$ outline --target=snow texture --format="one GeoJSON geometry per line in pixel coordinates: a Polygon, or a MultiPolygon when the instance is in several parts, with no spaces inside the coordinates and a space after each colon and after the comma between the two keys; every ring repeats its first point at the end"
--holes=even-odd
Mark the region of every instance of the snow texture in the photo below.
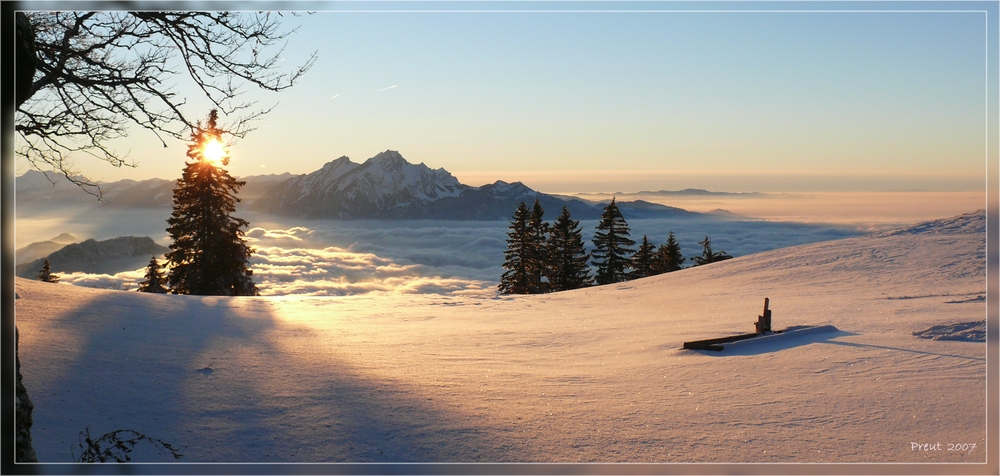
{"type": "MultiPolygon", "coordinates": [[[[986,313],[985,292],[985,214],[980,212],[905,231],[796,246],[635,281],[546,295],[475,297],[388,294],[341,297],[203,297],[131,293],[17,279],[16,313],[24,381],[35,404],[33,439],[40,461],[68,462],[81,429],[99,435],[123,427],[176,445],[190,462],[985,462],[985,342],[923,339],[913,333],[938,326],[982,321],[986,313]],[[682,342],[751,332],[764,297],[770,298],[774,327],[835,326],[837,330],[720,352],[684,351],[682,342]],[[971,451],[928,450],[938,443],[976,444],[971,451]]],[[[147,450],[137,461],[168,461],[170,456],[147,450]]]]}
{"type": "MultiPolygon", "coordinates": [[[[977,342],[986,342],[986,320],[945,325],[934,326],[928,329],[913,333],[918,337],[936,340],[951,340],[977,342]]],[[[949,301],[950,303],[967,302],[972,301],[949,301]]]]}

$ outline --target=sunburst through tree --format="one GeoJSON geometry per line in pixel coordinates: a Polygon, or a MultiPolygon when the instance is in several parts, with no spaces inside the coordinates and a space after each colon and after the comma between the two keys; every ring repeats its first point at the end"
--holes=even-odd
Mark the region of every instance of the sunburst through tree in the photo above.
{"type": "Polygon", "coordinates": [[[235,195],[245,182],[236,180],[222,167],[229,164],[229,158],[222,141],[216,110],[212,110],[204,127],[199,123],[193,132],[187,155],[189,159],[177,184],[173,196],[173,211],[168,221],[168,232],[173,242],[170,246],[171,251],[166,255],[170,270],[167,278],[170,292],[178,294],[247,296],[258,294],[247,262],[254,250],[246,244],[245,231],[249,222],[231,215],[240,199],[235,195]]]}

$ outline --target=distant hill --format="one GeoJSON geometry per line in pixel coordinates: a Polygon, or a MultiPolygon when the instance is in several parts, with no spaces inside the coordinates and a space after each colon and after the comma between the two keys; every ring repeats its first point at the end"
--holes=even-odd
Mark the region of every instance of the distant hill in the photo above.
{"type": "Polygon", "coordinates": [[[669,196],[760,196],[765,194],[758,192],[718,192],[699,189],[692,189],[692,188],[675,191],[662,190],[658,191],[644,191],[632,193],[625,193],[621,195],[646,195],[669,196]]]}
{"type": "Polygon", "coordinates": [[[35,242],[16,250],[15,254],[16,258],[16,264],[20,264],[36,260],[36,259],[43,258],[67,245],[77,241],[76,237],[68,233],[63,233],[49,240],[41,242],[35,242]]]}
{"type": "MultiPolygon", "coordinates": [[[[153,256],[161,256],[169,251],[166,247],[156,244],[150,237],[125,236],[102,241],[90,239],[80,243],[66,245],[48,256],[52,272],[57,273],[81,272],[88,273],[113,274],[124,271],[136,270],[145,266],[153,256]]],[[[42,267],[45,257],[21,264],[16,266],[16,276],[34,278],[42,267]]]]}

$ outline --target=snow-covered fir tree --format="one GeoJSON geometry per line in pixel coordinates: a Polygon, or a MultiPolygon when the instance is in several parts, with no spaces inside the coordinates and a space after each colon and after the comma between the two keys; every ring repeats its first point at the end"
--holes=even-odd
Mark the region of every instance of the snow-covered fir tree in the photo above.
{"type": "Polygon", "coordinates": [[[630,258],[634,251],[630,247],[636,243],[629,238],[630,231],[613,198],[612,202],[605,207],[593,238],[595,248],[592,254],[593,259],[592,263],[598,267],[595,280],[598,285],[608,284],[627,280],[630,263],[630,258]]]}
{"type": "Polygon", "coordinates": [[[43,266],[39,273],[36,277],[40,280],[45,282],[56,283],[60,280],[59,276],[52,274],[49,260],[45,257],[43,264],[43,266]]]}
{"type": "Polygon", "coordinates": [[[647,235],[643,235],[642,241],[638,249],[632,258],[631,265],[633,270],[630,274],[630,279],[636,279],[654,275],[653,266],[656,250],[656,246],[649,241],[647,235]]]}
{"type": "Polygon", "coordinates": [[[165,287],[167,280],[162,271],[161,266],[158,262],[155,257],[152,257],[147,267],[144,280],[139,283],[137,291],[141,292],[156,293],[167,293],[168,289],[165,287]]]}
{"type": "Polygon", "coordinates": [[[509,248],[504,252],[505,260],[502,266],[507,270],[503,274],[498,288],[501,293],[508,294],[526,294],[538,292],[538,282],[535,278],[535,270],[532,264],[532,260],[536,253],[536,238],[530,227],[531,213],[525,203],[521,202],[515,212],[509,227],[507,244],[509,248]]]}
{"type": "Polygon", "coordinates": [[[672,230],[668,236],[667,242],[659,247],[653,261],[652,268],[653,274],[659,274],[676,271],[682,269],[681,263],[685,260],[681,252],[681,248],[672,230]]]}
{"type": "Polygon", "coordinates": [[[724,251],[713,252],[710,239],[707,235],[704,240],[699,242],[703,247],[703,252],[701,256],[695,256],[690,259],[696,263],[692,266],[698,266],[733,258],[724,251]]]}
{"type": "Polygon", "coordinates": [[[192,135],[192,141],[188,148],[187,156],[191,161],[187,163],[173,193],[173,211],[168,221],[168,232],[173,242],[166,257],[171,267],[167,278],[171,293],[205,295],[257,295],[257,290],[247,263],[254,250],[247,245],[244,236],[249,222],[231,215],[240,199],[235,196],[245,183],[234,178],[222,167],[229,164],[221,140],[221,131],[217,124],[217,111],[212,110],[204,129],[200,123],[192,135]]]}
{"type": "Polygon", "coordinates": [[[588,263],[589,255],[586,253],[578,220],[572,220],[569,210],[565,205],[560,215],[550,228],[546,247],[547,255],[546,275],[548,280],[548,284],[551,291],[561,291],[580,288],[591,285],[593,281],[588,263]]]}

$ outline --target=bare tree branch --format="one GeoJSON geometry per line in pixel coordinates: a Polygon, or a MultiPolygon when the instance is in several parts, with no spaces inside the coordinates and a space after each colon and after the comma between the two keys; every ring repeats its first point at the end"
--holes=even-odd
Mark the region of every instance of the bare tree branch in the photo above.
{"type": "Polygon", "coordinates": [[[235,140],[254,130],[248,125],[274,107],[257,109],[255,101],[240,101],[244,86],[249,85],[275,92],[291,87],[316,61],[315,51],[302,65],[285,72],[278,69],[288,36],[296,30],[280,30],[280,14],[269,12],[247,13],[219,12],[18,12],[17,16],[19,56],[17,60],[18,78],[32,77],[30,89],[18,84],[16,131],[18,141],[17,155],[26,159],[34,168],[55,170],[100,199],[100,187],[74,171],[70,157],[77,153],[89,154],[116,167],[136,165],[131,160],[109,148],[108,142],[128,135],[130,125],[137,125],[152,132],[165,148],[167,138],[185,139],[198,125],[183,112],[187,101],[173,89],[179,79],[189,78],[213,105],[225,115],[236,118],[221,130],[235,140]]]}

